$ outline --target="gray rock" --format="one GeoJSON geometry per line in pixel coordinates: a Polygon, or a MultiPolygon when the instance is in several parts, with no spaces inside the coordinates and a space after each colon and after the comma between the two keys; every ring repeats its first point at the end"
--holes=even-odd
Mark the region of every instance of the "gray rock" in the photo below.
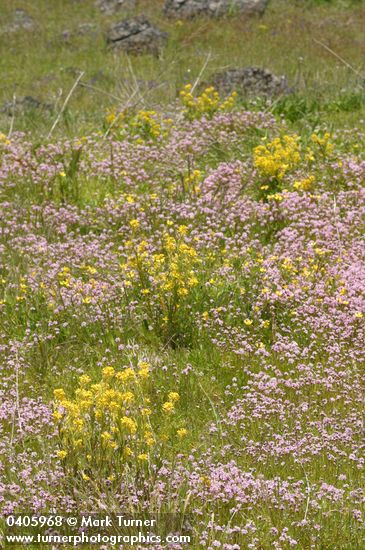
{"type": "Polygon", "coordinates": [[[107,43],[113,48],[120,49],[128,53],[137,54],[145,53],[158,54],[165,43],[168,37],[167,33],[163,32],[151,24],[144,16],[124,20],[112,26],[107,33],[107,43]]]}
{"type": "Polygon", "coordinates": [[[0,113],[10,116],[22,114],[29,111],[42,109],[43,110],[50,110],[52,109],[51,105],[43,103],[37,99],[31,96],[25,96],[20,98],[16,98],[15,101],[8,101],[1,105],[0,109],[0,113]]]}
{"type": "Polygon", "coordinates": [[[251,96],[274,97],[279,95],[291,93],[293,90],[289,87],[286,76],[277,76],[266,69],[255,67],[245,67],[247,68],[231,69],[216,73],[212,78],[211,83],[222,95],[227,95],[235,91],[239,94],[245,96],[251,96]]]}
{"type": "Polygon", "coordinates": [[[176,17],[191,18],[199,15],[216,16],[224,15],[232,13],[251,14],[262,14],[265,10],[269,0],[166,0],[165,3],[164,11],[167,16],[176,17]]]}
{"type": "Polygon", "coordinates": [[[25,10],[19,8],[15,10],[12,23],[9,24],[5,29],[6,32],[16,32],[22,30],[26,30],[30,31],[35,29],[35,23],[33,19],[29,16],[25,10]]]}
{"type": "Polygon", "coordinates": [[[86,22],[84,23],[80,23],[77,28],[77,34],[82,36],[85,35],[89,35],[96,36],[97,34],[97,28],[95,24],[86,22]]]}
{"type": "Polygon", "coordinates": [[[72,30],[65,29],[60,36],[63,41],[67,43],[71,43],[73,39],[79,36],[87,36],[90,38],[96,39],[101,32],[100,29],[93,23],[85,22],[79,24],[76,29],[72,30]]]}
{"type": "Polygon", "coordinates": [[[95,4],[100,10],[103,14],[108,15],[113,15],[125,9],[131,9],[135,8],[136,4],[136,0],[97,0],[95,4]]]}

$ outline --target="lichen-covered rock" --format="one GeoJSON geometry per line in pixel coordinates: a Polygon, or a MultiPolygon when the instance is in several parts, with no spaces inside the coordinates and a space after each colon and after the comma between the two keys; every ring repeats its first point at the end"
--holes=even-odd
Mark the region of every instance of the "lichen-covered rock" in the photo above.
{"type": "Polygon", "coordinates": [[[100,10],[104,15],[113,15],[123,10],[135,8],[136,4],[136,0],[97,0],[95,4],[100,10]]]}
{"type": "Polygon", "coordinates": [[[167,40],[168,36],[167,34],[151,24],[145,17],[142,16],[124,20],[112,26],[107,33],[107,41],[110,46],[133,54],[150,53],[155,55],[159,53],[162,47],[167,40]]]}
{"type": "Polygon", "coordinates": [[[34,30],[36,25],[32,17],[30,17],[28,13],[24,9],[17,8],[14,13],[12,22],[5,28],[5,32],[16,32],[21,30],[25,30],[30,31],[34,30]]]}
{"type": "Polygon", "coordinates": [[[99,28],[95,24],[86,22],[80,24],[73,30],[65,29],[62,33],[60,37],[63,41],[67,43],[71,43],[72,39],[78,36],[86,36],[96,39],[101,32],[99,28]]]}
{"type": "Polygon", "coordinates": [[[258,67],[245,67],[247,68],[230,69],[217,73],[212,77],[211,84],[222,94],[227,95],[235,91],[241,95],[250,96],[255,96],[272,97],[289,93],[292,91],[285,76],[277,76],[266,69],[258,67]]]}
{"type": "Polygon", "coordinates": [[[15,100],[10,100],[4,103],[0,107],[0,113],[10,116],[13,116],[17,114],[23,114],[30,111],[37,110],[52,110],[52,105],[44,103],[35,98],[31,96],[23,96],[25,97],[15,98],[15,100]]]}
{"type": "Polygon", "coordinates": [[[165,14],[172,17],[176,17],[191,18],[199,15],[218,16],[232,13],[253,14],[262,14],[265,10],[269,0],[166,0],[164,10],[165,14]]]}

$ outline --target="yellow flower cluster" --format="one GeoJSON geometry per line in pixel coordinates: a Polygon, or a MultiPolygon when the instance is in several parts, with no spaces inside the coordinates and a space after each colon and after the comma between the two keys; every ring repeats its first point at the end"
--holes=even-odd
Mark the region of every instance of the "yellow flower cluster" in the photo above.
{"type": "MultiPolygon", "coordinates": [[[[195,268],[201,261],[198,257],[197,251],[182,240],[185,230],[180,230],[178,239],[166,233],[163,239],[163,248],[161,253],[150,253],[148,250],[148,243],[142,240],[137,247],[133,249],[128,257],[126,264],[120,265],[125,272],[127,287],[131,287],[135,281],[144,297],[151,293],[159,296],[162,302],[172,297],[184,297],[188,295],[190,290],[198,284],[197,272],[195,268]]],[[[134,244],[128,243],[131,247],[134,244]]]]}
{"type": "MultiPolygon", "coordinates": [[[[138,305],[138,309],[148,324],[148,329],[153,330],[167,342],[172,345],[180,338],[184,338],[186,322],[186,308],[194,298],[193,292],[199,283],[199,267],[202,262],[195,248],[186,242],[188,229],[184,224],[176,227],[175,235],[166,232],[161,239],[161,250],[151,251],[148,241],[142,240],[137,244],[131,240],[126,242],[128,254],[126,259],[120,266],[123,272],[125,297],[128,300],[134,300],[138,305]]],[[[167,220],[166,225],[171,226],[167,220]]]]}
{"type": "Polygon", "coordinates": [[[267,195],[267,200],[269,201],[273,201],[280,202],[284,200],[284,199],[287,195],[287,190],[283,190],[282,194],[281,192],[280,194],[279,192],[267,195]]]}
{"type": "Polygon", "coordinates": [[[334,149],[334,144],[330,142],[331,137],[330,133],[326,132],[323,136],[324,137],[321,137],[317,134],[312,134],[311,139],[312,143],[316,145],[318,147],[319,151],[323,156],[327,156],[331,155],[334,149]]]}
{"type": "Polygon", "coordinates": [[[234,107],[237,95],[238,93],[234,92],[224,100],[222,101],[219,94],[214,87],[207,87],[201,95],[195,97],[193,94],[193,88],[191,84],[187,84],[180,92],[180,99],[184,107],[184,115],[190,120],[199,119],[204,116],[211,117],[218,111],[226,111],[230,110],[234,107]]]}
{"type": "Polygon", "coordinates": [[[140,110],[130,122],[130,127],[134,133],[144,139],[156,139],[161,135],[162,131],[162,127],[160,123],[156,120],[157,114],[155,111],[148,111],[140,110]]]}
{"type": "MultiPolygon", "coordinates": [[[[59,286],[69,289],[70,288],[80,296],[83,304],[90,304],[92,301],[92,291],[98,286],[98,282],[94,277],[89,278],[90,275],[94,275],[97,273],[97,269],[91,265],[82,264],[79,269],[77,274],[71,274],[69,266],[65,266],[57,273],[59,286]]],[[[50,296],[55,296],[58,289],[54,289],[50,290],[50,296]]],[[[108,286],[104,283],[98,287],[104,290],[108,286]]],[[[41,287],[44,291],[45,287],[41,285],[41,287]]]]}
{"type": "Polygon", "coordinates": [[[148,110],[141,110],[135,113],[132,111],[125,110],[118,113],[114,108],[107,113],[106,122],[109,129],[123,136],[129,135],[137,137],[137,143],[143,143],[147,140],[154,140],[162,136],[166,136],[173,122],[171,119],[158,120],[159,116],[156,111],[148,110]]]}
{"type": "Polygon", "coordinates": [[[127,113],[125,110],[120,112],[119,112],[114,108],[113,108],[109,110],[108,109],[107,114],[105,119],[108,126],[118,127],[125,122],[127,113]]]}
{"type": "Polygon", "coordinates": [[[70,468],[75,468],[81,475],[85,469],[92,470],[97,475],[105,475],[112,470],[122,473],[125,467],[140,461],[148,460],[150,450],[156,443],[149,419],[151,412],[149,406],[150,400],[145,397],[145,384],[150,374],[150,364],[145,361],[140,361],[137,369],[129,368],[119,371],[110,366],[103,368],[100,380],[94,384],[88,375],[81,375],[74,399],[68,399],[63,388],[54,389],[55,408],[53,416],[58,425],[60,442],[60,447],[57,457],[70,463],[70,468]]]}
{"type": "Polygon", "coordinates": [[[179,401],[180,397],[178,393],[176,392],[170,392],[168,395],[168,400],[162,405],[162,409],[164,413],[170,414],[170,413],[174,412],[175,408],[175,404],[179,401]]]}
{"type": "Polygon", "coordinates": [[[184,191],[190,191],[197,195],[198,194],[200,193],[200,185],[199,185],[202,179],[202,172],[199,170],[193,170],[189,175],[185,176],[184,181],[184,191]]]}
{"type": "Polygon", "coordinates": [[[70,268],[66,266],[64,266],[60,271],[58,274],[59,284],[64,287],[69,288],[71,285],[71,279],[70,268]]]}
{"type": "Polygon", "coordinates": [[[0,132],[0,143],[2,143],[6,145],[10,145],[11,141],[9,140],[5,134],[0,132]]]}
{"type": "Polygon", "coordinates": [[[313,176],[309,176],[309,177],[296,181],[293,184],[294,189],[302,191],[308,191],[312,189],[315,181],[315,177],[313,176]]]}
{"type": "Polygon", "coordinates": [[[21,302],[25,300],[27,293],[28,287],[25,281],[27,280],[23,277],[20,278],[19,288],[18,295],[17,293],[16,300],[19,302],[21,302]]]}
{"type": "Polygon", "coordinates": [[[299,136],[295,135],[285,135],[280,138],[276,138],[271,142],[266,145],[260,145],[254,149],[254,165],[262,176],[275,179],[281,181],[287,173],[298,165],[301,160],[299,140],[299,136]]]}

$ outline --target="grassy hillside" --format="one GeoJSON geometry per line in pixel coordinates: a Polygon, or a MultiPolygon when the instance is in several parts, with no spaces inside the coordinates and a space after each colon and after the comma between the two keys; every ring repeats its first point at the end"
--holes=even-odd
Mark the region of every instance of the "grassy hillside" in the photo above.
{"type": "MultiPolygon", "coordinates": [[[[224,68],[254,65],[265,67],[280,75],[286,74],[297,95],[276,107],[295,121],[305,116],[313,123],[324,118],[329,125],[358,123],[363,126],[364,110],[364,96],[363,79],[358,75],[363,71],[365,10],[363,2],[329,2],[272,0],[263,18],[246,18],[235,15],[219,21],[199,18],[193,21],[167,20],[162,13],[163,2],[152,0],[139,2],[137,12],[147,14],[151,20],[170,35],[168,44],[158,59],[148,55],[130,57],[122,53],[113,53],[106,48],[105,31],[114,22],[121,19],[124,15],[103,16],[91,0],[77,1],[52,0],[52,8],[47,0],[34,2],[2,0],[2,28],[10,23],[15,7],[24,9],[35,20],[36,30],[0,34],[2,84],[0,94],[0,101],[11,101],[15,93],[18,97],[30,95],[48,104],[54,105],[57,112],[80,71],[84,71],[83,83],[95,86],[98,90],[79,87],[70,102],[60,131],[73,135],[93,130],[102,123],[105,110],[112,105],[126,103],[132,94],[139,107],[147,106],[158,109],[174,101],[183,84],[194,81],[209,58],[203,77],[207,78],[216,71],[224,68]],[[345,61],[342,61],[317,42],[320,41],[345,61]]],[[[47,112],[15,120],[15,129],[27,128],[41,133],[47,129],[55,115],[47,112]]],[[[1,122],[2,131],[6,132],[9,120],[3,118],[1,122]]]]}

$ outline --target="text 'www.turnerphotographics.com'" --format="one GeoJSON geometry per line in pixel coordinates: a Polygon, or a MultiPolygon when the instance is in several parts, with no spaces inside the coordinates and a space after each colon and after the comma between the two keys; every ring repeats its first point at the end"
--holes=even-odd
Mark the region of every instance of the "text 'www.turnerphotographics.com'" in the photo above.
{"type": "Polygon", "coordinates": [[[99,516],[101,515],[92,515],[73,516],[49,515],[51,516],[10,515],[5,518],[6,530],[4,537],[4,543],[9,544],[65,544],[76,546],[88,544],[92,545],[103,544],[115,545],[120,544],[127,544],[131,546],[142,544],[156,545],[161,544],[190,544],[192,540],[188,521],[186,517],[182,518],[169,514],[161,515],[157,517],[134,517],[118,514],[99,516]]]}

